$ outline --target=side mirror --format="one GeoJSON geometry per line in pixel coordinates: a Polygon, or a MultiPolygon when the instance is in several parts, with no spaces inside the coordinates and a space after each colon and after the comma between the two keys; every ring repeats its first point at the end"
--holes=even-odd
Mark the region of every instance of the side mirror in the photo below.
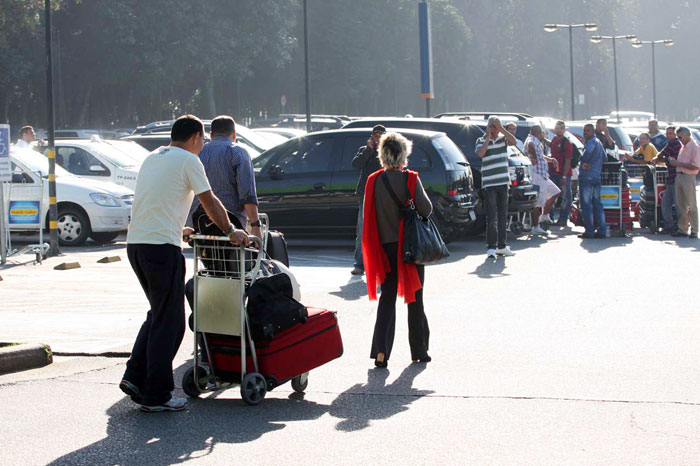
{"type": "Polygon", "coordinates": [[[278,180],[282,179],[284,174],[284,170],[278,165],[272,165],[269,170],[269,174],[271,178],[271,179],[278,180]]]}
{"type": "Polygon", "coordinates": [[[106,172],[105,168],[99,165],[93,165],[89,167],[89,171],[92,173],[98,174],[102,174],[106,172]]]}

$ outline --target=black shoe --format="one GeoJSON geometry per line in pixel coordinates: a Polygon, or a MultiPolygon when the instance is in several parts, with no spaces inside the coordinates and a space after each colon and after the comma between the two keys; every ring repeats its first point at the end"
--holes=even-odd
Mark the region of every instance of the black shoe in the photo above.
{"type": "Polygon", "coordinates": [[[141,404],[142,395],[140,390],[137,386],[125,379],[120,382],[119,387],[124,393],[130,397],[132,401],[138,404],[141,404]]]}
{"type": "Polygon", "coordinates": [[[386,360],[382,361],[379,361],[375,359],[375,366],[379,368],[384,368],[388,367],[388,363],[386,360]]]}
{"type": "Polygon", "coordinates": [[[603,233],[596,233],[594,236],[594,238],[599,239],[605,239],[606,237],[607,236],[603,233]]]}
{"type": "Polygon", "coordinates": [[[432,358],[427,354],[421,358],[413,359],[413,363],[427,363],[432,361],[432,358]]]}
{"type": "Polygon", "coordinates": [[[579,237],[577,238],[586,239],[592,239],[596,237],[594,234],[588,233],[585,233],[577,235],[579,237]]]}
{"type": "Polygon", "coordinates": [[[688,235],[679,230],[677,230],[671,234],[671,236],[676,237],[687,237],[688,235]]]}
{"type": "Polygon", "coordinates": [[[352,275],[362,275],[365,273],[364,270],[358,267],[355,267],[351,272],[352,275]]]}
{"type": "Polygon", "coordinates": [[[689,239],[697,239],[698,237],[697,233],[690,233],[688,236],[689,239]]]}

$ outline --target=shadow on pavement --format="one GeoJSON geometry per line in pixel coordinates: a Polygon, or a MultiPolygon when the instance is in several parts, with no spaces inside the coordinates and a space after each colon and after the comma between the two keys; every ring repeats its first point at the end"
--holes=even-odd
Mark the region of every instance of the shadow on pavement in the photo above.
{"type": "Polygon", "coordinates": [[[426,369],[427,364],[411,364],[403,370],[397,379],[387,386],[386,381],[391,371],[385,369],[368,369],[368,380],[366,384],[356,384],[338,396],[332,403],[330,407],[330,414],[335,417],[343,419],[336,425],[336,429],[341,431],[350,432],[367,428],[372,420],[386,419],[407,410],[409,404],[421,397],[434,393],[432,390],[418,390],[412,387],[415,378],[426,369]]]}
{"type": "Polygon", "coordinates": [[[471,274],[476,275],[481,278],[485,278],[487,279],[508,276],[509,274],[504,272],[506,265],[506,258],[502,256],[499,256],[495,259],[487,257],[484,262],[477,267],[471,274]]]}
{"type": "Polygon", "coordinates": [[[622,236],[613,236],[602,239],[580,239],[580,246],[588,252],[591,253],[597,253],[613,247],[623,247],[627,246],[633,242],[634,238],[628,232],[628,236],[620,237],[622,236]]]}
{"type": "Polygon", "coordinates": [[[353,301],[358,300],[364,296],[367,296],[367,283],[359,276],[351,276],[348,282],[340,287],[337,291],[332,291],[328,293],[348,301],[353,301]]]}

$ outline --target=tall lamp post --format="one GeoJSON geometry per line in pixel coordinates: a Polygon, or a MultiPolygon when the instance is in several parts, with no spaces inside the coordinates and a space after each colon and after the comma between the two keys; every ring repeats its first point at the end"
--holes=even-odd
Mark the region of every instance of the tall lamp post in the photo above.
{"type": "Polygon", "coordinates": [[[614,75],[615,89],[616,111],[617,120],[618,124],[620,121],[619,99],[618,86],[617,69],[616,56],[616,41],[620,39],[625,39],[629,41],[629,42],[633,42],[637,40],[637,35],[629,35],[607,36],[595,35],[597,36],[591,36],[590,40],[594,43],[599,43],[605,40],[612,40],[613,52],[614,75]]]}
{"type": "Polygon", "coordinates": [[[53,80],[52,32],[51,19],[51,0],[45,0],[45,25],[46,55],[46,72],[47,124],[48,146],[48,156],[49,210],[49,222],[50,238],[48,256],[52,257],[60,254],[58,236],[57,222],[58,218],[56,199],[55,150],[55,136],[53,80]]]}
{"type": "Polygon", "coordinates": [[[303,0],[303,13],[304,35],[305,79],[305,98],[306,120],[306,131],[311,133],[311,121],[310,98],[310,87],[309,64],[309,48],[308,44],[309,40],[308,23],[308,17],[307,0],[303,0]]]}
{"type": "Polygon", "coordinates": [[[664,40],[656,40],[648,41],[636,40],[632,45],[636,48],[640,48],[644,45],[651,45],[652,51],[652,70],[653,92],[653,110],[654,118],[657,119],[657,108],[656,89],[655,66],[655,45],[658,44],[663,45],[669,47],[674,45],[674,41],[669,39],[664,40]]]}
{"type": "Polygon", "coordinates": [[[571,94],[571,119],[575,120],[574,74],[573,57],[573,40],[572,42],[573,33],[572,32],[574,28],[585,28],[585,30],[591,32],[596,31],[598,27],[597,24],[591,23],[584,24],[545,24],[544,29],[547,32],[553,32],[559,29],[568,29],[569,35],[570,66],[571,94]]]}

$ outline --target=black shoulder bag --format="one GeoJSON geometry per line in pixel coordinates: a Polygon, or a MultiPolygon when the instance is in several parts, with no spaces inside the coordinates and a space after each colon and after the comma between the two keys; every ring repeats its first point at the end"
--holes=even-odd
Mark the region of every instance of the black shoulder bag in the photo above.
{"type": "Polygon", "coordinates": [[[404,231],[402,257],[403,263],[423,265],[433,263],[449,257],[449,252],[437,228],[432,219],[420,216],[415,207],[414,200],[408,188],[408,172],[404,172],[406,181],[406,187],[408,194],[408,207],[402,204],[391,187],[385,172],[380,175],[390,195],[398,207],[404,222],[404,231]]]}

